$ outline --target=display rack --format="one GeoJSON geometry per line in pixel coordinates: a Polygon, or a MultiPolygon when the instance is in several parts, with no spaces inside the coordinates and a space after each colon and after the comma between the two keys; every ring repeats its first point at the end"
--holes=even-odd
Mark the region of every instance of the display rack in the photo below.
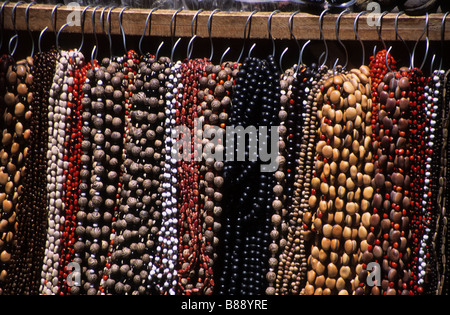
{"type": "MultiPolygon", "coordinates": [[[[214,13],[211,24],[211,38],[243,38],[245,24],[252,12],[231,12],[219,11],[214,13]]],[[[319,16],[300,12],[292,18],[293,35],[298,39],[307,40],[320,40],[319,21],[319,16]]],[[[398,18],[398,32],[405,41],[417,41],[424,30],[425,16],[417,17],[402,15],[398,18]]],[[[126,35],[142,35],[150,9],[130,9],[123,11],[123,27],[126,35]]],[[[52,29],[51,16],[54,5],[35,4],[29,8],[29,27],[31,31],[40,31],[46,27],[52,29]]],[[[151,28],[145,31],[149,36],[170,36],[171,32],[170,25],[176,11],[159,9],[152,14],[151,23],[151,28]]],[[[363,14],[358,21],[358,33],[362,40],[367,41],[379,40],[379,36],[375,24],[377,20],[377,14],[363,14]]],[[[430,41],[438,41],[450,39],[450,27],[442,27],[443,21],[443,14],[430,14],[427,34],[430,41]]],[[[271,28],[273,39],[292,39],[289,29],[289,20],[292,14],[288,12],[281,12],[273,15],[271,28]]],[[[265,39],[269,37],[267,22],[272,12],[257,12],[252,17],[249,38],[256,39],[265,39]]],[[[174,37],[191,37],[191,27],[193,18],[197,12],[195,11],[182,10],[177,13],[174,25],[174,37]]],[[[342,16],[339,34],[340,40],[355,40],[354,23],[357,13],[347,13],[342,16]]],[[[393,41],[398,40],[395,30],[395,21],[397,14],[391,13],[383,15],[380,34],[385,41],[393,41]]],[[[328,40],[337,40],[335,31],[337,14],[326,13],[323,20],[323,35],[328,40]]],[[[204,11],[198,14],[196,36],[203,38],[208,37],[208,21],[212,12],[204,11]]],[[[24,3],[17,6],[16,11],[16,30],[21,31],[28,30],[24,16],[28,4],[24,3]]],[[[68,16],[74,9],[66,6],[57,7],[56,24],[58,29],[68,21],[68,16]]],[[[121,34],[118,20],[121,8],[112,9],[111,18],[111,35],[121,34]]],[[[4,29],[13,29],[11,14],[15,3],[8,3],[4,9],[4,29]]],[[[94,7],[86,9],[85,33],[92,33],[91,17],[94,7]]],[[[81,27],[77,26],[65,27],[64,32],[77,33],[81,32],[81,27]]],[[[101,9],[97,9],[96,14],[96,23],[100,23],[101,9]]],[[[101,32],[101,26],[96,30],[101,32]]],[[[424,35],[420,40],[426,40],[424,35]]]]}

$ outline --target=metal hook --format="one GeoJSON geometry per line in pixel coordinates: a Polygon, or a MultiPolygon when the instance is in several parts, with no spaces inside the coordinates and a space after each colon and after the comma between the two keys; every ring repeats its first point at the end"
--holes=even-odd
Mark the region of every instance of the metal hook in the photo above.
{"type": "Polygon", "coordinates": [[[337,58],[333,66],[333,75],[336,75],[336,68],[338,64],[339,60],[339,58],[337,58]]]}
{"type": "Polygon", "coordinates": [[[38,49],[41,54],[42,51],[41,46],[42,38],[44,34],[48,29],[48,27],[45,27],[40,33],[38,43],[38,49]]]}
{"type": "Polygon", "coordinates": [[[1,30],[0,35],[0,49],[2,48],[3,44],[3,40],[4,22],[4,16],[3,11],[4,13],[4,7],[10,2],[9,0],[4,2],[3,3],[0,10],[0,16],[2,32],[1,30]]]}
{"type": "Polygon", "coordinates": [[[211,35],[212,31],[212,18],[215,13],[221,11],[220,9],[215,9],[210,15],[208,19],[208,32],[210,43],[211,54],[210,55],[209,61],[211,61],[213,57],[214,53],[214,49],[212,37],[211,35]]]}
{"type": "Polygon", "coordinates": [[[321,14],[319,18],[319,24],[320,38],[324,40],[323,41],[325,46],[325,52],[321,54],[321,55],[319,58],[319,65],[323,56],[324,56],[324,60],[322,64],[321,62],[321,67],[322,67],[326,64],[328,57],[328,46],[325,38],[323,32],[323,20],[325,15],[329,10],[327,7],[321,14]]]}
{"type": "Polygon", "coordinates": [[[69,23],[65,23],[60,29],[57,34],[56,37],[56,48],[59,54],[61,55],[61,51],[59,45],[59,38],[61,33],[65,27],[69,26],[69,23]]]}
{"type": "MultiPolygon", "coordinates": [[[[244,29],[244,41],[239,58],[238,57],[237,63],[239,63],[243,55],[245,48],[247,36],[247,28],[249,25],[254,14],[255,14],[260,11],[256,10],[254,10],[249,16],[246,22],[244,29]]],[[[248,34],[249,33],[248,37],[250,35],[251,23],[250,26],[248,34]]]]}
{"type": "Polygon", "coordinates": [[[142,48],[142,45],[149,22],[150,22],[149,33],[151,33],[151,24],[150,20],[152,16],[153,12],[154,12],[160,8],[158,6],[157,8],[153,8],[148,15],[146,21],[143,33],[140,39],[139,44],[139,50],[141,55],[144,55],[142,48]]]}
{"type": "Polygon", "coordinates": [[[446,12],[443,17],[441,24],[441,56],[439,69],[440,71],[442,70],[443,62],[444,50],[445,32],[445,25],[447,16],[450,14],[450,12],[446,12]]]}
{"type": "Polygon", "coordinates": [[[155,60],[158,60],[159,54],[161,49],[164,44],[164,41],[162,41],[157,50],[155,56],[155,60]]]}
{"type": "Polygon", "coordinates": [[[31,6],[36,4],[36,2],[32,1],[27,7],[25,13],[25,18],[27,30],[29,34],[31,41],[32,49],[31,47],[31,52],[30,56],[32,57],[34,56],[35,46],[35,45],[32,33],[29,26],[29,10],[31,6]]]}
{"type": "Polygon", "coordinates": [[[388,14],[388,11],[384,11],[380,16],[378,22],[377,20],[376,28],[379,38],[381,41],[383,45],[383,48],[386,49],[386,44],[381,34],[382,30],[382,20],[385,15],[388,14]]]}
{"type": "Polygon", "coordinates": [[[91,20],[92,18],[92,25],[95,42],[97,44],[95,44],[91,53],[91,61],[95,60],[97,59],[98,49],[98,44],[99,46],[96,30],[95,16],[97,9],[99,9],[101,7],[100,5],[95,7],[92,13],[91,20]]]}
{"type": "Polygon", "coordinates": [[[254,43],[251,47],[249,51],[248,56],[250,58],[254,48],[256,47],[256,43],[254,43]]]}
{"type": "Polygon", "coordinates": [[[177,14],[183,10],[184,9],[180,8],[173,14],[170,24],[171,39],[172,45],[172,52],[174,49],[174,40],[176,28],[176,18],[177,14]],[[175,21],[175,26],[173,26],[174,24],[175,21]]]}
{"type": "Polygon", "coordinates": [[[276,47],[275,46],[275,40],[273,38],[271,30],[272,20],[273,15],[280,12],[280,10],[274,10],[270,15],[268,19],[267,25],[269,37],[272,43],[272,56],[275,56],[276,47]]]}
{"type": "Polygon", "coordinates": [[[119,21],[120,31],[122,35],[123,44],[125,52],[126,55],[128,51],[127,49],[126,36],[123,26],[123,14],[125,10],[129,9],[129,7],[125,6],[125,8],[124,6],[119,14],[119,21]]]}
{"type": "Polygon", "coordinates": [[[411,59],[411,52],[409,48],[409,47],[404,39],[400,36],[399,31],[398,24],[398,20],[401,15],[405,13],[403,10],[396,15],[395,22],[395,29],[396,37],[400,39],[402,41],[406,48],[409,55],[410,61],[411,59]]]}
{"type": "Polygon", "coordinates": [[[300,64],[304,64],[303,61],[304,50],[305,50],[307,46],[311,43],[311,40],[308,40],[303,46],[301,50],[300,57],[299,65],[300,64]]]}
{"type": "Polygon", "coordinates": [[[229,46],[222,55],[220,61],[220,65],[222,65],[225,55],[229,52],[231,48],[229,46]]]}
{"type": "MultiPolygon", "coordinates": [[[[285,55],[289,49],[289,47],[286,47],[283,51],[280,56],[279,62],[279,66],[282,74],[286,73],[285,72],[285,70],[283,68],[283,59],[285,55]]],[[[297,65],[297,70],[298,69],[300,65],[297,65]]],[[[295,71],[297,72],[299,70],[295,71]]]]}
{"type": "Polygon", "coordinates": [[[430,68],[430,73],[432,73],[435,71],[433,70],[436,57],[436,54],[433,54],[431,61],[430,68]]]}
{"type": "Polygon", "coordinates": [[[339,36],[340,24],[340,20],[342,16],[346,13],[350,12],[350,10],[348,8],[339,14],[339,15],[336,22],[335,28],[336,36],[337,40],[342,47],[344,48],[346,59],[346,61],[343,67],[344,70],[347,67],[348,63],[349,56],[348,55],[348,51],[346,47],[341,40],[339,36]]]}
{"type": "Polygon", "coordinates": [[[111,7],[112,6],[105,6],[102,11],[100,17],[100,21],[102,28],[102,32],[105,33],[106,33],[105,28],[104,17],[105,11],[111,7]]]}
{"type": "Polygon", "coordinates": [[[175,50],[177,46],[181,40],[181,38],[179,38],[176,42],[172,48],[171,53],[170,62],[171,60],[171,66],[173,63],[173,58],[175,50]]]}
{"type": "Polygon", "coordinates": [[[107,33],[109,41],[110,55],[110,60],[112,60],[113,56],[112,48],[112,44],[111,27],[111,14],[114,9],[118,7],[114,6],[112,6],[108,12],[107,19],[106,27],[107,29],[107,33]]]}
{"type": "Polygon", "coordinates": [[[385,63],[387,67],[388,71],[389,72],[393,72],[393,71],[390,67],[388,62],[388,58],[390,54],[391,49],[392,51],[392,46],[390,47],[389,48],[386,53],[385,59],[385,63]]]}
{"type": "MultiPolygon", "coordinates": [[[[191,25],[191,39],[189,42],[187,49],[187,58],[188,60],[192,58],[191,57],[193,50],[193,43],[197,36],[196,34],[194,36],[194,24],[197,20],[198,15],[205,10],[203,9],[201,9],[197,11],[192,20],[191,25]]],[[[197,32],[197,30],[198,22],[197,24],[196,22],[195,33],[197,32]]]]}
{"type": "Polygon", "coordinates": [[[51,22],[53,30],[56,39],[57,33],[57,9],[63,4],[57,3],[52,10],[51,17],[51,22]]]}
{"type": "MultiPolygon", "coordinates": [[[[415,53],[419,43],[421,39],[425,34],[427,31],[429,23],[429,15],[430,14],[426,13],[426,16],[424,29],[421,35],[416,42],[412,52],[410,68],[414,68],[414,63],[415,53]]],[[[420,68],[421,70],[423,67],[425,62],[427,57],[428,57],[429,44],[429,40],[427,35],[426,38],[427,43],[426,47],[426,50],[423,63],[422,64],[420,68]]]]}
{"type": "Polygon", "coordinates": [[[359,20],[361,16],[362,15],[368,13],[368,11],[361,11],[356,17],[354,23],[354,32],[355,36],[358,40],[361,46],[362,50],[362,63],[360,64],[364,65],[365,63],[365,46],[358,32],[359,20]]]}
{"type": "Polygon", "coordinates": [[[27,3],[24,1],[18,1],[14,6],[11,13],[11,19],[15,35],[10,38],[8,49],[9,47],[9,53],[12,57],[14,55],[18,46],[18,41],[19,37],[16,24],[16,10],[19,5],[22,4],[27,3]],[[14,41],[15,45],[14,43],[14,49],[11,48],[13,44],[14,41]]]}
{"type": "Polygon", "coordinates": [[[82,35],[81,43],[78,50],[81,51],[84,45],[85,37],[85,17],[87,10],[91,7],[93,7],[93,5],[89,5],[82,11],[81,18],[81,37],[82,35]]]}
{"type": "Polygon", "coordinates": [[[302,11],[299,10],[297,11],[296,11],[292,14],[291,15],[289,19],[288,26],[289,24],[289,30],[291,35],[295,41],[296,44],[298,48],[299,58],[300,59],[301,46],[300,45],[295,36],[293,32],[293,28],[292,24],[294,16],[302,11]]]}

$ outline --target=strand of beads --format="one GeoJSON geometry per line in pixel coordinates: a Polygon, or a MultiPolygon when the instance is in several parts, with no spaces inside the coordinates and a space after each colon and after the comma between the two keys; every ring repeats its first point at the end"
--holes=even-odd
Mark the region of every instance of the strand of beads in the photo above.
{"type": "Polygon", "coordinates": [[[6,75],[7,83],[4,98],[4,107],[2,113],[2,137],[0,157],[1,161],[0,181],[0,199],[2,224],[3,228],[0,243],[0,261],[3,266],[2,269],[7,270],[4,294],[36,294],[35,287],[36,279],[33,278],[33,267],[29,265],[27,259],[20,254],[29,254],[24,250],[29,250],[28,236],[39,238],[38,231],[39,222],[41,218],[37,219],[39,214],[28,213],[27,209],[21,207],[24,189],[23,185],[29,160],[31,134],[30,125],[32,117],[31,104],[33,100],[32,86],[33,80],[32,70],[34,62],[32,57],[16,62],[6,59],[9,64],[6,75]],[[31,218],[26,219],[27,215],[34,216],[35,222],[31,218]]]}
{"type": "Polygon", "coordinates": [[[442,70],[436,70],[433,76],[433,80],[435,88],[433,98],[434,96],[437,100],[433,101],[441,107],[437,118],[441,120],[437,127],[441,128],[440,137],[438,133],[438,140],[436,147],[442,149],[433,151],[436,156],[436,161],[439,165],[438,176],[439,176],[438,185],[437,205],[438,213],[436,223],[436,228],[435,233],[432,239],[432,242],[435,247],[437,263],[437,273],[436,280],[437,278],[436,291],[437,295],[442,295],[445,275],[446,257],[446,203],[445,192],[447,188],[447,180],[446,167],[448,160],[447,147],[448,149],[448,136],[449,112],[446,101],[446,91],[445,87],[446,79],[446,73],[442,70]]]}
{"type": "Polygon", "coordinates": [[[402,270],[410,260],[411,251],[410,247],[409,214],[412,210],[412,199],[410,189],[411,181],[411,159],[412,153],[408,146],[410,127],[410,99],[409,95],[410,87],[408,72],[401,68],[401,72],[388,73],[378,87],[378,94],[380,98],[380,107],[375,132],[378,136],[373,146],[376,160],[376,174],[374,178],[375,195],[373,201],[373,214],[371,218],[371,232],[368,237],[369,244],[376,262],[381,265],[382,279],[381,288],[375,287],[371,290],[372,294],[381,294],[394,295],[398,293],[409,294],[408,288],[410,284],[410,272],[402,270]]]}
{"type": "Polygon", "coordinates": [[[204,204],[199,191],[199,170],[201,155],[199,148],[201,149],[201,143],[196,135],[198,130],[203,129],[198,119],[198,110],[199,102],[198,98],[199,84],[200,79],[209,63],[204,59],[191,59],[182,64],[181,69],[181,80],[182,88],[178,90],[177,115],[177,125],[183,129],[182,134],[182,150],[187,153],[178,164],[178,171],[179,181],[178,190],[179,196],[178,201],[180,214],[179,229],[180,233],[179,238],[178,262],[179,266],[178,271],[178,276],[179,288],[182,294],[200,294],[203,284],[196,280],[200,277],[199,272],[199,268],[201,257],[204,253],[204,245],[201,238],[201,227],[202,221],[201,214],[204,204]]]}
{"type": "MultiPolygon", "coordinates": [[[[280,248],[281,253],[277,278],[277,294],[289,294],[298,295],[303,286],[306,273],[306,263],[304,239],[302,231],[303,227],[302,219],[306,209],[302,205],[305,201],[305,191],[309,190],[311,172],[308,171],[311,169],[308,150],[312,141],[313,143],[316,136],[311,134],[311,121],[315,121],[315,117],[311,118],[312,100],[314,96],[313,87],[315,77],[314,70],[302,65],[297,70],[296,74],[292,79],[287,82],[292,90],[290,94],[290,99],[282,99],[282,104],[286,102],[289,112],[290,129],[292,129],[292,122],[296,125],[304,126],[296,131],[292,130],[286,132],[286,136],[291,144],[287,146],[290,155],[295,155],[295,165],[291,162],[287,162],[287,172],[295,174],[295,183],[292,184],[295,190],[292,194],[292,200],[286,199],[289,204],[284,224],[282,222],[281,229],[286,245],[280,248]]],[[[282,174],[274,174],[278,177],[282,174]]],[[[272,259],[273,263],[277,262],[272,259]]]]}
{"type": "MultiPolygon", "coordinates": [[[[90,268],[90,279],[88,276],[86,286],[90,285],[86,293],[91,295],[104,293],[104,283],[107,279],[109,259],[111,251],[113,229],[112,224],[117,216],[121,186],[120,181],[120,169],[122,164],[126,97],[125,92],[130,81],[125,76],[129,69],[123,66],[127,57],[122,56],[111,59],[106,58],[102,62],[102,67],[96,71],[97,85],[97,102],[92,102],[93,112],[97,115],[92,118],[93,127],[93,136],[94,176],[91,180],[93,184],[91,195],[94,211],[87,215],[88,226],[93,228],[87,232],[90,236],[88,268],[90,268]]],[[[130,252],[122,253],[125,260],[130,252]]]]}
{"type": "MultiPolygon", "coordinates": [[[[224,224],[223,246],[224,254],[223,268],[219,286],[219,294],[263,294],[267,287],[265,279],[268,271],[269,254],[274,253],[278,252],[278,245],[270,242],[271,218],[273,212],[272,205],[274,194],[275,178],[266,172],[260,160],[254,158],[258,143],[250,141],[243,147],[241,142],[236,149],[238,163],[229,161],[235,161],[233,152],[227,152],[227,161],[225,165],[225,177],[227,181],[228,191],[226,212],[224,224]],[[229,159],[229,153],[233,153],[233,159],[229,159]],[[267,247],[270,253],[266,252],[267,247]]],[[[247,133],[254,139],[257,132],[255,126],[264,126],[268,128],[278,124],[279,105],[281,94],[278,80],[279,76],[273,57],[269,57],[268,61],[255,58],[247,58],[238,72],[233,97],[233,106],[231,116],[230,125],[235,128],[239,127],[248,128],[247,133]]],[[[271,136],[265,138],[263,133],[259,145],[266,148],[271,142],[271,136]]],[[[246,137],[238,137],[238,143],[246,137]]]]}
{"type": "Polygon", "coordinates": [[[177,197],[177,152],[173,149],[176,142],[176,137],[172,133],[176,125],[176,109],[178,89],[178,83],[181,78],[180,70],[181,66],[180,61],[166,68],[171,70],[163,70],[166,75],[165,82],[165,100],[166,104],[165,115],[165,139],[163,176],[161,182],[162,217],[161,228],[158,233],[158,247],[155,243],[157,256],[161,256],[160,262],[151,265],[149,269],[149,282],[151,290],[161,295],[175,295],[177,290],[178,281],[178,277],[176,268],[178,260],[178,220],[177,197]]]}
{"type": "MultiPolygon", "coordinates": [[[[372,80],[372,118],[371,122],[372,132],[372,140],[373,164],[375,169],[374,174],[374,181],[372,185],[374,189],[374,197],[372,203],[372,214],[370,220],[370,225],[367,240],[368,244],[368,248],[360,258],[360,265],[362,257],[367,261],[374,260],[375,263],[381,264],[381,259],[382,253],[380,245],[380,240],[375,244],[378,233],[379,233],[381,220],[378,211],[382,211],[381,207],[383,195],[381,191],[384,186],[378,187],[378,184],[382,184],[386,177],[385,171],[387,163],[387,157],[382,151],[377,152],[381,138],[384,134],[384,127],[379,119],[379,114],[381,107],[386,105],[380,105],[380,94],[384,89],[379,89],[379,85],[381,84],[387,73],[386,60],[391,69],[396,69],[396,62],[390,54],[386,59],[386,50],[383,50],[377,53],[375,57],[371,56],[371,61],[369,67],[372,80]],[[382,161],[383,166],[379,165],[382,161]]],[[[369,286],[365,285],[368,274],[367,267],[367,263],[362,263],[362,266],[359,266],[358,280],[361,286],[356,290],[356,294],[380,294],[378,282],[375,286],[369,286]]],[[[386,96],[383,94],[383,100],[386,101],[386,96]]],[[[366,214],[365,221],[368,218],[366,214]]]]}
{"type": "Polygon", "coordinates": [[[61,226],[61,245],[58,282],[59,294],[64,295],[69,294],[70,287],[74,285],[73,277],[68,277],[72,270],[70,266],[74,258],[75,230],[77,225],[76,216],[79,209],[78,201],[79,197],[80,176],[81,164],[81,143],[83,139],[81,131],[82,125],[82,118],[81,116],[82,106],[81,102],[83,97],[82,87],[86,76],[86,72],[83,55],[79,52],[75,51],[73,56],[69,58],[68,74],[69,78],[67,82],[68,86],[68,96],[66,124],[66,137],[65,146],[68,154],[64,156],[64,162],[68,162],[68,169],[65,171],[66,181],[64,185],[65,193],[63,197],[64,207],[64,225],[61,226]]]}
{"type": "MultiPolygon", "coordinates": [[[[272,204],[275,222],[280,223],[277,225],[274,224],[271,234],[272,242],[278,245],[281,253],[286,246],[283,246],[286,241],[286,219],[287,213],[286,208],[287,198],[285,190],[286,188],[286,163],[279,163],[278,169],[275,173],[276,184],[273,189],[275,198],[272,204]]],[[[280,83],[280,109],[279,113],[280,127],[279,126],[278,157],[279,161],[286,159],[287,152],[286,143],[288,140],[288,132],[286,124],[288,116],[287,108],[292,96],[291,86],[292,88],[294,69],[288,69],[282,76],[280,83]]],[[[282,274],[284,270],[280,268],[278,272],[278,254],[274,252],[269,260],[269,271],[266,277],[269,283],[266,293],[268,295],[280,294],[280,281],[277,281],[277,274],[282,274]]]]}
{"type": "MultiPolygon", "coordinates": [[[[48,137],[48,107],[49,93],[55,70],[57,53],[55,49],[45,53],[39,53],[34,56],[33,77],[33,84],[30,90],[33,94],[33,101],[30,105],[30,109],[32,113],[30,125],[30,130],[33,130],[30,137],[30,141],[29,152],[25,166],[28,171],[23,180],[23,196],[20,201],[19,206],[19,218],[22,227],[28,226],[33,231],[31,235],[24,235],[19,247],[18,245],[12,259],[17,261],[22,260],[33,262],[28,266],[33,266],[20,271],[19,276],[25,277],[25,279],[18,279],[14,277],[17,283],[25,282],[29,284],[29,289],[22,288],[21,294],[37,294],[39,289],[41,268],[45,250],[45,242],[47,227],[47,178],[46,174],[47,164],[47,153],[40,148],[47,147],[48,137]]],[[[21,112],[19,116],[24,115],[21,112]]]]}
{"type": "MultiPolygon", "coordinates": [[[[138,93],[138,82],[136,78],[139,66],[138,54],[130,50],[124,58],[118,58],[117,62],[123,66],[112,71],[111,64],[109,68],[112,78],[106,89],[110,96],[110,128],[112,132],[108,139],[111,144],[110,151],[115,160],[109,163],[110,173],[107,192],[111,206],[111,212],[114,216],[112,225],[111,246],[108,255],[107,262],[101,286],[106,286],[107,293],[124,294],[134,294],[143,293],[146,289],[142,285],[143,281],[138,275],[144,266],[144,261],[139,259],[145,248],[145,244],[135,242],[139,239],[141,220],[134,207],[143,208],[142,198],[143,178],[135,175],[139,172],[143,173],[143,165],[136,163],[142,150],[139,146],[140,137],[137,133],[130,129],[135,127],[137,121],[141,121],[146,117],[145,113],[136,112],[134,100],[138,93]],[[118,135],[124,132],[123,137],[125,141],[125,146],[118,135]],[[121,154],[123,149],[123,166],[121,154]],[[119,202],[115,199],[120,197],[119,202]]],[[[145,139],[141,139],[141,145],[145,145],[145,139]]]]}
{"type": "MultiPolygon", "coordinates": [[[[446,295],[450,294],[450,274],[449,270],[450,262],[450,244],[448,243],[450,239],[448,223],[450,219],[450,214],[448,210],[450,207],[450,199],[447,195],[444,201],[444,207],[445,217],[443,220],[443,233],[442,231],[444,248],[443,250],[444,254],[444,267],[442,284],[442,294],[446,295]]],[[[450,100],[450,70],[445,75],[445,79],[444,104],[447,115],[446,114],[447,119],[446,126],[448,131],[449,124],[450,100]]],[[[447,166],[446,173],[446,190],[450,185],[450,172],[447,166]]],[[[448,132],[447,133],[447,150],[450,146],[450,137],[448,137],[448,132]]],[[[446,151],[448,161],[448,150],[447,153],[446,151]]]]}
{"type": "MultiPolygon", "coordinates": [[[[132,292],[124,293],[138,294],[153,293],[146,288],[151,289],[151,285],[148,281],[149,271],[153,266],[156,249],[157,235],[160,229],[162,212],[161,208],[160,191],[160,170],[163,166],[161,162],[163,152],[165,115],[164,110],[165,103],[164,98],[164,81],[166,77],[165,70],[168,66],[167,58],[160,58],[157,62],[152,55],[146,55],[141,60],[140,67],[135,80],[136,89],[133,94],[130,110],[130,121],[127,129],[126,152],[123,198],[121,211],[124,215],[118,224],[126,222],[125,230],[115,228],[121,232],[117,239],[119,246],[115,250],[131,250],[131,255],[128,261],[121,260],[125,264],[129,263],[132,271],[132,277],[123,278],[117,282],[116,287],[120,290],[129,283],[132,292]]],[[[123,266],[119,266],[120,262],[114,260],[112,270],[119,271],[123,266]]]]}
{"type": "MultiPolygon", "coordinates": [[[[82,69],[86,72],[86,78],[82,88],[83,95],[82,102],[82,126],[81,130],[82,138],[81,147],[82,153],[80,161],[81,162],[80,175],[79,195],[78,204],[79,208],[76,215],[77,225],[75,230],[76,242],[74,245],[74,263],[76,263],[82,268],[81,273],[82,279],[80,285],[86,283],[86,249],[85,244],[87,236],[86,233],[86,218],[90,208],[89,196],[91,184],[91,175],[93,162],[92,151],[92,142],[93,140],[91,124],[90,123],[92,115],[92,102],[94,99],[94,88],[96,84],[95,73],[99,67],[96,60],[93,60],[82,69]]],[[[79,294],[83,292],[82,286],[71,286],[71,294],[79,294]]]]}
{"type": "Polygon", "coordinates": [[[311,250],[311,255],[308,261],[312,269],[308,273],[305,294],[321,294],[328,295],[336,293],[343,295],[351,294],[355,289],[354,276],[357,264],[360,245],[366,238],[367,232],[364,227],[360,225],[361,213],[368,211],[374,189],[370,185],[373,169],[371,162],[372,158],[370,151],[370,137],[366,136],[365,124],[370,117],[367,113],[371,110],[370,97],[370,73],[368,67],[363,66],[359,69],[354,69],[349,73],[342,72],[331,77],[325,82],[323,89],[323,96],[324,104],[318,113],[318,117],[321,121],[319,132],[319,141],[316,148],[318,159],[312,181],[312,196],[310,205],[316,209],[313,232],[316,233],[315,242],[311,250]]]}
{"type": "Polygon", "coordinates": [[[409,151],[414,157],[411,162],[411,168],[412,172],[411,177],[412,181],[411,186],[412,201],[415,203],[410,216],[410,229],[412,233],[411,256],[411,260],[412,270],[411,277],[414,282],[412,289],[414,295],[423,293],[423,288],[425,273],[427,250],[425,242],[421,247],[420,243],[424,234],[430,233],[431,215],[426,206],[427,201],[432,197],[431,191],[424,190],[424,179],[431,176],[430,164],[427,168],[427,160],[430,156],[429,142],[427,142],[425,136],[427,124],[427,120],[424,101],[425,97],[423,92],[424,86],[428,84],[428,80],[418,68],[414,68],[409,72],[409,76],[411,89],[409,93],[411,102],[410,104],[411,120],[410,128],[409,151]]]}
{"type": "Polygon", "coordinates": [[[217,248],[219,241],[220,224],[222,211],[224,178],[223,177],[224,140],[225,130],[231,106],[232,91],[234,84],[234,77],[237,72],[237,64],[226,63],[219,66],[207,65],[205,74],[200,80],[200,90],[198,94],[199,100],[204,100],[197,109],[203,126],[202,133],[196,135],[202,138],[203,151],[202,156],[203,163],[200,168],[200,194],[204,196],[204,205],[201,217],[203,222],[201,232],[203,236],[204,252],[200,257],[200,265],[199,274],[203,285],[201,294],[210,295],[215,291],[214,272],[218,258],[217,248]]]}
{"type": "Polygon", "coordinates": [[[428,250],[426,261],[428,268],[427,276],[422,278],[425,283],[424,293],[428,295],[435,295],[438,289],[439,275],[439,243],[438,239],[439,224],[441,212],[441,204],[439,201],[439,189],[441,173],[441,156],[442,152],[438,149],[443,147],[442,136],[442,128],[444,115],[441,96],[443,91],[441,82],[441,78],[445,71],[435,70],[429,80],[429,82],[424,88],[424,94],[426,105],[427,128],[426,126],[427,137],[425,140],[429,147],[427,162],[427,167],[431,173],[428,177],[424,179],[424,190],[428,190],[432,194],[424,206],[429,213],[431,220],[428,233],[424,235],[421,241],[421,247],[428,250]]]}
{"type": "Polygon", "coordinates": [[[10,194],[6,194],[6,185],[10,179],[6,166],[8,162],[9,156],[5,148],[10,147],[11,137],[8,132],[7,124],[10,119],[6,120],[11,114],[8,115],[14,108],[16,104],[15,99],[15,93],[17,93],[14,87],[17,83],[17,73],[11,70],[14,62],[11,56],[3,54],[0,58],[0,110],[1,115],[0,120],[0,124],[2,132],[0,136],[2,140],[0,144],[1,151],[0,182],[0,195],[2,207],[0,212],[1,216],[0,229],[1,234],[0,249],[3,254],[3,260],[0,256],[0,294],[3,294],[8,276],[8,270],[11,263],[12,244],[12,240],[9,236],[6,242],[6,236],[16,233],[15,226],[17,214],[15,211],[7,213],[3,209],[3,201],[7,206],[11,206],[9,202],[12,197],[10,194]]]}
{"type": "Polygon", "coordinates": [[[68,167],[68,163],[64,161],[64,156],[67,156],[67,149],[65,148],[66,138],[66,124],[68,93],[68,78],[69,52],[65,51],[61,51],[58,56],[55,74],[50,92],[48,116],[49,134],[47,153],[48,164],[47,169],[48,213],[48,228],[45,255],[43,263],[42,276],[40,290],[41,294],[48,295],[57,294],[59,289],[58,282],[59,257],[61,240],[61,227],[64,223],[64,207],[63,196],[64,192],[63,185],[65,184],[68,167]]]}

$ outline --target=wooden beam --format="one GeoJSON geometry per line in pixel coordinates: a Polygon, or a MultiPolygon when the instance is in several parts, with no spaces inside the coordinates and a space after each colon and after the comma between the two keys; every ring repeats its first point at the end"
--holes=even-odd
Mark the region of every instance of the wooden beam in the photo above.
{"type": "MultiPolygon", "coordinates": [[[[243,38],[245,24],[251,12],[224,12],[218,11],[212,17],[211,37],[216,38],[243,38]]],[[[319,16],[299,12],[293,19],[293,31],[296,38],[300,40],[320,40],[319,23],[319,16]]],[[[123,27],[127,35],[141,36],[144,30],[145,22],[151,9],[127,9],[123,15],[123,27]]],[[[425,28],[425,18],[402,15],[399,19],[399,33],[405,41],[417,41],[425,28]]],[[[171,37],[170,23],[175,11],[171,10],[156,10],[152,15],[150,32],[147,28],[146,34],[152,36],[171,37]]],[[[47,26],[52,30],[51,19],[52,5],[37,4],[30,7],[29,14],[29,24],[31,31],[40,31],[47,26]]],[[[250,39],[263,39],[268,38],[267,22],[271,12],[259,12],[254,14],[251,23],[250,39]]],[[[283,12],[274,15],[272,21],[272,34],[275,39],[291,39],[288,24],[291,13],[283,12]]],[[[191,37],[191,23],[196,12],[184,10],[177,14],[175,21],[175,37],[191,37]]],[[[359,21],[359,35],[365,41],[374,41],[379,39],[376,27],[371,25],[376,21],[375,17],[367,15],[362,15],[359,21]]],[[[357,13],[344,14],[341,20],[339,36],[341,40],[355,40],[353,25],[357,13]]],[[[428,34],[430,41],[441,41],[442,14],[431,14],[429,18],[428,34]]],[[[382,18],[382,36],[385,41],[397,41],[394,26],[396,14],[388,14],[382,18]]],[[[326,14],[323,21],[323,32],[326,40],[336,40],[335,29],[337,14],[326,14]]],[[[208,33],[207,25],[211,12],[204,11],[198,15],[197,36],[207,38],[208,33]]],[[[25,15],[25,10],[28,4],[20,4],[16,10],[16,30],[26,30],[25,15]]],[[[68,15],[74,11],[66,6],[62,6],[57,9],[57,30],[66,23],[68,15]]],[[[111,14],[111,34],[115,35],[120,34],[118,19],[121,8],[115,8],[111,14]]],[[[9,30],[13,29],[11,14],[15,3],[10,3],[5,6],[4,15],[4,27],[9,30]]],[[[92,33],[92,26],[91,19],[93,8],[89,8],[86,12],[85,33],[92,33]]],[[[100,16],[102,12],[102,7],[96,11],[95,19],[97,33],[103,33],[100,24],[100,16]]],[[[71,26],[64,29],[64,33],[79,33],[82,29],[78,26],[71,26]]],[[[450,26],[445,31],[445,40],[450,40],[450,26]]],[[[425,41],[425,36],[420,39],[425,41]]]]}

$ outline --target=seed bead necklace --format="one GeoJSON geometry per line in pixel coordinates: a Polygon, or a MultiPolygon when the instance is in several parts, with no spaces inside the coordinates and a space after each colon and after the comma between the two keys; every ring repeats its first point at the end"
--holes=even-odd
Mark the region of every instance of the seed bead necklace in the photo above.
{"type": "Polygon", "coordinates": [[[31,131],[30,126],[33,114],[32,109],[33,96],[32,85],[34,81],[33,72],[34,62],[33,58],[29,57],[24,60],[16,61],[7,59],[9,65],[6,76],[7,82],[4,100],[6,107],[2,113],[2,139],[0,156],[1,160],[1,172],[2,182],[0,187],[1,216],[3,220],[2,247],[0,251],[0,261],[7,272],[4,294],[36,294],[36,276],[33,266],[29,265],[27,259],[33,259],[32,253],[27,252],[33,244],[28,238],[33,236],[39,239],[38,230],[42,217],[38,217],[39,213],[28,213],[27,209],[21,207],[21,203],[24,198],[24,178],[27,174],[27,166],[33,162],[29,160],[31,145],[31,131]],[[25,253],[27,257],[20,255],[25,253]]]}

